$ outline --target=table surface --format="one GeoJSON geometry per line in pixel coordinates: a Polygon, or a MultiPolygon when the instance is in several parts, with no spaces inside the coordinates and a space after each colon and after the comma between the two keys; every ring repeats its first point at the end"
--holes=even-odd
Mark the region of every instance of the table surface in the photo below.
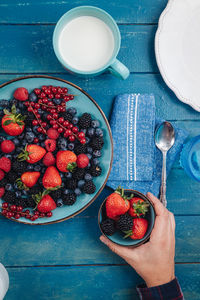
{"type": "MultiPolygon", "coordinates": [[[[200,115],[190,107],[180,102],[163,81],[157,67],[154,52],[154,39],[159,16],[166,5],[168,0],[136,0],[132,1],[126,0],[111,1],[103,0],[74,1],[60,0],[0,0],[0,83],[28,74],[48,74],[68,80],[78,85],[88,92],[98,103],[109,119],[114,97],[120,93],[154,93],[156,100],[156,109],[157,116],[174,122],[179,126],[189,131],[189,138],[199,134],[200,115]],[[119,25],[122,37],[121,49],[118,57],[129,67],[131,74],[126,81],[120,80],[109,74],[104,74],[98,77],[90,79],[81,79],[67,74],[55,57],[52,46],[52,34],[56,23],[60,16],[70,9],[79,5],[94,5],[106,10],[113,16],[119,25]]],[[[136,294],[135,287],[141,280],[131,268],[122,260],[100,243],[97,216],[99,206],[110,190],[106,187],[101,195],[89,208],[73,219],[53,225],[33,227],[15,223],[0,217],[0,260],[6,266],[10,276],[10,288],[5,300],[23,299],[28,300],[60,299],[121,299],[138,299],[136,294]]],[[[175,214],[176,222],[176,273],[179,279],[186,298],[190,300],[200,299],[200,250],[200,185],[188,177],[180,167],[178,158],[168,178],[167,190],[168,208],[175,214]]]]}

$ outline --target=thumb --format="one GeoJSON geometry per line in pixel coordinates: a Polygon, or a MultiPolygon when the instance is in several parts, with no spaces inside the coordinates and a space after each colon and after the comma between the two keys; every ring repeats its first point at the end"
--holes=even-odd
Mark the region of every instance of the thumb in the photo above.
{"type": "Polygon", "coordinates": [[[129,252],[130,250],[129,248],[118,245],[110,241],[109,239],[102,235],[101,237],[100,235],[100,238],[101,242],[102,242],[109,247],[111,251],[123,258],[126,259],[127,259],[130,254],[129,252]]]}

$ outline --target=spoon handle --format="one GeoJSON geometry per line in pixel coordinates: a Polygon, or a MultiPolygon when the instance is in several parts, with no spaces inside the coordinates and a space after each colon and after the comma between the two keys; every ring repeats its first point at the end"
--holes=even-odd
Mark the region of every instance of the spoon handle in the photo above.
{"type": "Polygon", "coordinates": [[[166,195],[166,157],[167,153],[165,152],[163,152],[163,158],[162,173],[162,180],[160,192],[160,200],[166,208],[167,204],[166,195]]]}

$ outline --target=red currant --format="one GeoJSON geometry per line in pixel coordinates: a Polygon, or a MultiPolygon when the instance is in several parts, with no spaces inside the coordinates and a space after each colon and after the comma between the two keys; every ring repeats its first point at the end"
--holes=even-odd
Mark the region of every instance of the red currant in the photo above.
{"type": "Polygon", "coordinates": [[[75,141],[75,136],[71,135],[69,137],[69,141],[71,142],[75,141]]]}
{"type": "Polygon", "coordinates": [[[51,93],[48,95],[49,99],[53,99],[54,97],[55,96],[51,93]]]}
{"type": "Polygon", "coordinates": [[[41,115],[36,113],[36,116],[39,120],[41,117],[41,115]]]}
{"type": "Polygon", "coordinates": [[[6,216],[5,215],[7,214],[7,210],[5,209],[2,210],[2,215],[6,216]]]}
{"type": "Polygon", "coordinates": [[[48,102],[48,100],[45,96],[45,99],[44,97],[42,102],[45,104],[49,103],[48,102]]]}
{"type": "Polygon", "coordinates": [[[34,102],[30,102],[30,105],[33,107],[35,107],[36,104],[34,102]]]}
{"type": "Polygon", "coordinates": [[[56,93],[58,94],[55,94],[55,98],[57,99],[60,99],[61,95],[60,97],[60,94],[56,93]]]}
{"type": "Polygon", "coordinates": [[[48,87],[44,85],[43,87],[42,85],[42,89],[44,92],[47,88],[48,87]]]}
{"type": "Polygon", "coordinates": [[[49,212],[45,215],[48,217],[52,217],[53,213],[52,215],[52,212],[49,212]]]}
{"type": "Polygon", "coordinates": [[[74,96],[73,95],[69,95],[69,99],[72,100],[74,99],[74,96]]]}
{"type": "Polygon", "coordinates": [[[37,130],[40,134],[42,132],[42,128],[40,127],[38,127],[37,130]]]}
{"type": "Polygon", "coordinates": [[[35,216],[33,216],[29,219],[32,221],[35,221],[36,220],[35,216]]]}
{"type": "Polygon", "coordinates": [[[7,202],[5,202],[2,204],[2,208],[8,208],[8,206],[9,206],[7,202]]]}
{"type": "Polygon", "coordinates": [[[11,218],[13,215],[13,213],[11,212],[7,212],[6,216],[7,218],[11,218]]]}
{"type": "Polygon", "coordinates": [[[16,207],[17,209],[16,205],[11,205],[10,208],[11,211],[16,211],[16,207]]]}
{"type": "Polygon", "coordinates": [[[30,103],[27,101],[23,103],[26,107],[29,106],[30,103]]]}
{"type": "Polygon", "coordinates": [[[36,143],[40,142],[39,141],[39,139],[38,138],[34,138],[33,142],[36,143]]]}
{"type": "Polygon", "coordinates": [[[58,118],[58,114],[57,113],[53,113],[53,118],[56,119],[58,118]]]}
{"type": "Polygon", "coordinates": [[[41,90],[37,88],[35,89],[34,90],[35,94],[38,95],[41,93],[41,90]]]}
{"type": "Polygon", "coordinates": [[[58,129],[59,127],[59,125],[58,124],[54,124],[53,127],[54,129],[58,129]]]}
{"type": "Polygon", "coordinates": [[[57,92],[57,88],[56,87],[52,87],[52,93],[56,94],[57,92]]]}
{"type": "Polygon", "coordinates": [[[40,213],[39,216],[41,218],[45,217],[45,213],[40,213]]]}
{"type": "Polygon", "coordinates": [[[79,132],[78,134],[78,138],[81,138],[79,139],[84,138],[85,138],[85,136],[84,132],[79,132]]]}
{"type": "Polygon", "coordinates": [[[80,139],[80,143],[83,144],[87,143],[86,142],[86,140],[87,139],[84,138],[80,139]]]}
{"type": "Polygon", "coordinates": [[[38,121],[37,120],[33,120],[32,123],[33,126],[37,126],[38,125],[38,121]]]}
{"type": "Polygon", "coordinates": [[[51,111],[49,111],[53,114],[56,113],[56,109],[51,109],[51,111]]]}
{"type": "Polygon", "coordinates": [[[61,117],[58,119],[59,123],[63,123],[64,122],[64,118],[62,117],[61,117]]]}
{"type": "Polygon", "coordinates": [[[68,127],[70,129],[74,128],[73,127],[73,124],[69,124],[68,127]]]}
{"type": "Polygon", "coordinates": [[[42,122],[41,126],[42,125],[44,128],[48,125],[47,124],[46,122],[42,122]]]}
{"type": "Polygon", "coordinates": [[[71,135],[72,133],[73,132],[69,129],[67,129],[64,134],[64,137],[67,137],[71,135]]]}
{"type": "Polygon", "coordinates": [[[70,100],[69,96],[65,96],[64,99],[65,102],[71,101],[70,100]]]}
{"type": "Polygon", "coordinates": [[[28,214],[24,217],[27,219],[31,219],[31,215],[29,214],[28,214]]]}
{"type": "Polygon", "coordinates": [[[55,105],[53,103],[52,101],[51,101],[49,101],[48,104],[50,107],[55,105]]]}
{"type": "Polygon", "coordinates": [[[43,91],[40,95],[41,98],[45,98],[46,96],[46,95],[43,91]]]}
{"type": "Polygon", "coordinates": [[[68,91],[68,89],[66,88],[62,88],[62,93],[66,94],[68,91]]]}
{"type": "Polygon", "coordinates": [[[39,211],[35,211],[34,214],[35,215],[39,215],[40,214],[39,211]]]}
{"type": "Polygon", "coordinates": [[[65,127],[69,126],[69,121],[65,120],[63,123],[63,126],[67,126],[65,127]]]}
{"type": "Polygon", "coordinates": [[[38,112],[38,109],[35,109],[33,110],[35,114],[38,112]]]}
{"type": "Polygon", "coordinates": [[[51,120],[52,118],[53,117],[49,114],[49,116],[48,114],[46,118],[48,119],[46,120],[51,120]]]}
{"type": "Polygon", "coordinates": [[[28,109],[27,107],[28,112],[33,112],[33,108],[29,106],[28,109]]]}
{"type": "Polygon", "coordinates": [[[63,101],[61,104],[62,107],[65,107],[66,105],[65,101],[64,103],[63,101]]]}
{"type": "Polygon", "coordinates": [[[15,219],[19,219],[21,217],[20,214],[15,214],[14,217],[15,219]]]}
{"type": "Polygon", "coordinates": [[[17,212],[21,212],[23,209],[23,207],[21,206],[17,206],[16,208],[17,212]]]}
{"type": "Polygon", "coordinates": [[[51,94],[51,90],[50,89],[46,89],[45,93],[48,95],[51,94]]]}
{"type": "Polygon", "coordinates": [[[78,127],[73,127],[72,130],[72,132],[76,134],[77,132],[78,134],[78,127]]]}
{"type": "Polygon", "coordinates": [[[40,98],[38,101],[38,104],[42,104],[43,102],[42,98],[41,100],[40,98]]]}
{"type": "Polygon", "coordinates": [[[64,131],[63,128],[59,127],[61,128],[58,128],[58,132],[61,133],[64,131]]]}

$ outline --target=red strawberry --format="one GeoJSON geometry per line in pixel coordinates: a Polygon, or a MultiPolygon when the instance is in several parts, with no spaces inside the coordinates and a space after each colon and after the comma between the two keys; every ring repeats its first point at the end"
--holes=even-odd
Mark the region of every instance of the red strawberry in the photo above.
{"type": "Polygon", "coordinates": [[[26,145],[26,146],[22,153],[20,153],[18,157],[21,161],[25,160],[30,163],[33,164],[37,162],[42,159],[46,152],[46,150],[38,145],[32,144],[30,145],[26,145]]]}
{"type": "Polygon", "coordinates": [[[130,208],[128,212],[132,217],[138,217],[142,215],[145,215],[148,210],[149,204],[145,201],[143,199],[136,197],[132,197],[134,198],[130,199],[130,208]]]}
{"type": "Polygon", "coordinates": [[[40,172],[26,172],[21,175],[21,180],[22,182],[25,186],[30,188],[34,186],[37,182],[40,176],[40,172]]]}
{"type": "Polygon", "coordinates": [[[116,220],[118,216],[119,216],[126,213],[129,209],[130,208],[130,204],[127,198],[124,194],[124,190],[119,187],[116,191],[107,197],[106,204],[106,212],[108,217],[116,220]]]}
{"type": "Polygon", "coordinates": [[[58,171],[54,166],[49,166],[46,170],[44,174],[43,179],[42,178],[43,185],[46,189],[53,188],[59,186],[61,186],[62,182],[62,180],[58,171]]]}
{"type": "Polygon", "coordinates": [[[55,209],[56,209],[56,204],[52,197],[48,195],[44,195],[41,199],[37,206],[37,210],[40,212],[46,213],[51,211],[55,209]]]}
{"type": "Polygon", "coordinates": [[[4,140],[3,142],[2,140],[1,147],[1,151],[5,153],[9,153],[15,150],[15,144],[10,140],[4,140]]]}
{"type": "Polygon", "coordinates": [[[126,239],[126,237],[130,237],[130,238],[135,240],[138,239],[142,239],[144,236],[147,230],[148,226],[148,221],[146,219],[140,218],[135,218],[137,219],[133,219],[133,226],[131,231],[127,232],[125,233],[127,233],[125,237],[126,239]]]}
{"type": "Polygon", "coordinates": [[[1,159],[0,157],[0,169],[6,172],[9,172],[11,168],[11,161],[10,159],[6,157],[2,157],[1,159]]]}
{"type": "Polygon", "coordinates": [[[0,198],[4,195],[5,191],[4,187],[1,187],[0,190],[0,198]]]}
{"type": "Polygon", "coordinates": [[[83,168],[87,167],[89,163],[89,159],[87,155],[85,154],[81,154],[77,156],[77,160],[76,161],[78,168],[83,168]]]}
{"type": "Polygon", "coordinates": [[[53,152],[47,152],[43,158],[43,164],[48,167],[49,166],[50,166],[54,165],[56,161],[52,153],[53,152]]]}
{"type": "Polygon", "coordinates": [[[47,151],[52,152],[55,150],[56,150],[56,141],[52,139],[48,139],[46,140],[45,141],[45,146],[47,151]]]}
{"type": "Polygon", "coordinates": [[[28,98],[28,90],[23,87],[19,87],[21,88],[17,88],[14,93],[14,98],[20,101],[26,101],[28,98]]]}
{"type": "Polygon", "coordinates": [[[2,180],[4,178],[5,174],[3,171],[3,170],[0,169],[0,180],[2,180]]]}
{"type": "Polygon", "coordinates": [[[65,150],[67,151],[59,151],[57,152],[56,161],[57,168],[62,172],[65,172],[72,171],[76,165],[77,156],[71,151],[65,150]]]}
{"type": "Polygon", "coordinates": [[[25,125],[23,121],[24,121],[25,117],[20,114],[17,114],[15,105],[13,105],[10,112],[6,109],[4,109],[4,113],[5,113],[4,117],[2,119],[1,123],[2,127],[7,134],[11,136],[15,136],[19,135],[23,132],[25,125]]]}
{"type": "Polygon", "coordinates": [[[47,130],[47,134],[50,139],[54,139],[55,140],[59,137],[59,133],[56,129],[50,128],[47,130]]]}

